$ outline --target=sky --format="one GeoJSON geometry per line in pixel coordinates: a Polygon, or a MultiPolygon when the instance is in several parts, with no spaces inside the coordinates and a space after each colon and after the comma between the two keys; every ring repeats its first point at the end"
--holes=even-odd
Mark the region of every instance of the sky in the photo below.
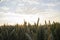
{"type": "Polygon", "coordinates": [[[24,21],[24,20],[31,23],[31,24],[37,21],[38,17],[40,18],[40,23],[44,23],[45,19],[46,20],[48,21],[49,19],[52,23],[52,21],[59,22],[60,22],[60,0],[0,0],[0,24],[5,24],[3,23],[7,24],[6,23],[12,24],[19,23],[23,23],[24,21]]]}

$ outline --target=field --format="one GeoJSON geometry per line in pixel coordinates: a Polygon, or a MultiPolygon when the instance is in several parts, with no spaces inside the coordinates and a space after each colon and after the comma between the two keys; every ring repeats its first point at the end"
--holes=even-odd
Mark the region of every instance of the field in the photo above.
{"type": "Polygon", "coordinates": [[[5,25],[5,24],[1,26],[0,27],[0,40],[60,40],[60,23],[56,22],[53,22],[51,25],[50,20],[48,25],[45,20],[45,24],[43,25],[39,25],[38,26],[39,22],[38,20],[36,24],[35,22],[34,25],[31,25],[29,22],[27,26],[27,22],[23,22],[25,23],[22,25],[17,24],[15,25],[5,25]]]}

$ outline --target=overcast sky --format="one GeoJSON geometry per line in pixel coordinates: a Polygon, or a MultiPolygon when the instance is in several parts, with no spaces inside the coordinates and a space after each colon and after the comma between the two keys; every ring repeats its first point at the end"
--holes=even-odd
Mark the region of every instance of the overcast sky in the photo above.
{"type": "MultiPolygon", "coordinates": [[[[45,20],[57,21],[57,22],[60,22],[60,0],[2,0],[0,1],[0,24],[2,24],[2,23],[18,23],[22,19],[22,20],[25,18],[27,20],[29,18],[30,18],[29,20],[32,21],[32,20],[30,20],[30,19],[33,19],[33,18],[35,19],[38,18],[39,16],[40,20],[43,20],[44,21],[45,20]],[[11,20],[15,20],[15,21],[11,21],[11,20]],[[28,18],[25,17],[28,17],[28,18]],[[32,18],[32,17],[34,17],[32,18]],[[20,19],[20,18],[22,18],[20,19]],[[43,19],[42,19],[43,18],[43,19]]],[[[34,21],[34,20],[33,21],[34,21]]],[[[36,20],[35,21],[36,21],[36,20]]]]}

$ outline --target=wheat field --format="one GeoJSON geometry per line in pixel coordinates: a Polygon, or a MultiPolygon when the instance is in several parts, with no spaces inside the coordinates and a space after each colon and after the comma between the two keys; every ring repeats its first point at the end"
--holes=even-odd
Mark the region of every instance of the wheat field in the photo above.
{"type": "Polygon", "coordinates": [[[48,25],[45,20],[45,24],[43,25],[38,25],[39,23],[39,19],[36,24],[35,22],[34,25],[31,25],[29,22],[27,26],[27,21],[26,23],[25,21],[23,25],[15,24],[17,25],[5,25],[5,24],[1,26],[0,27],[0,40],[60,40],[60,23],[56,22],[53,22],[51,25],[50,20],[48,25]]]}

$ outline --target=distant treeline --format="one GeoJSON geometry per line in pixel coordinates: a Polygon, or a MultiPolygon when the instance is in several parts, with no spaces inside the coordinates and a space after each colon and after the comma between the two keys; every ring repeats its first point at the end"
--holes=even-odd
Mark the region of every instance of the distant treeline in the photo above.
{"type": "Polygon", "coordinates": [[[17,25],[19,24],[13,25],[5,25],[5,24],[1,26],[0,27],[0,40],[60,40],[60,23],[56,22],[53,22],[51,25],[50,20],[48,25],[45,20],[45,24],[43,25],[39,25],[39,18],[36,24],[35,22],[34,26],[33,24],[32,26],[29,22],[27,26],[27,22],[25,20],[23,25],[17,25]]]}

